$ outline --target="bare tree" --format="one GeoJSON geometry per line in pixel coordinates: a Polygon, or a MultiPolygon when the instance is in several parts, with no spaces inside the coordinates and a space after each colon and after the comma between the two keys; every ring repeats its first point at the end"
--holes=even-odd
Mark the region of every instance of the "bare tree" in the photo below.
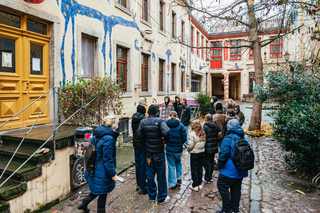
{"type": "MultiPolygon", "coordinates": [[[[172,4],[176,6],[185,7],[192,11],[191,14],[199,19],[201,24],[207,29],[213,26],[226,26],[231,25],[243,32],[248,34],[248,36],[241,39],[243,41],[240,46],[224,47],[222,48],[238,48],[245,47],[250,48],[253,52],[254,57],[255,83],[258,84],[263,82],[263,72],[264,66],[261,53],[261,48],[286,35],[297,32],[299,30],[304,27],[304,23],[296,24],[293,25],[293,19],[298,17],[301,13],[315,15],[317,11],[316,0],[312,1],[302,0],[301,1],[287,0],[223,0],[224,5],[217,6],[216,2],[220,2],[219,0],[207,2],[202,0],[196,0],[192,1],[184,0],[173,0],[172,4]],[[273,34],[274,36],[264,40],[260,40],[259,37],[260,34],[265,35],[273,34]],[[207,3],[207,5],[203,5],[203,1],[207,3]],[[272,19],[273,25],[270,25],[272,19]]],[[[262,102],[254,100],[252,113],[249,128],[250,131],[255,130],[260,130],[262,109],[262,102]]],[[[199,47],[191,47],[195,49],[199,47]]]]}

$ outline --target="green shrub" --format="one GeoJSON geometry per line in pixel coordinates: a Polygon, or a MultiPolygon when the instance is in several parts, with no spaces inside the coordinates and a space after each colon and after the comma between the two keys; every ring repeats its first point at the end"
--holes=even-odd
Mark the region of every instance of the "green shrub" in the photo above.
{"type": "Polygon", "coordinates": [[[280,110],[274,111],[269,114],[274,120],[273,126],[274,130],[273,137],[280,142],[283,149],[288,152],[285,157],[288,169],[315,174],[320,172],[320,160],[319,156],[320,150],[320,100],[320,89],[319,70],[312,70],[303,64],[292,64],[287,72],[281,70],[276,74],[269,73],[265,77],[268,82],[257,86],[255,91],[257,95],[256,98],[261,101],[271,100],[276,102],[280,110]]]}
{"type": "Polygon", "coordinates": [[[101,119],[105,116],[112,110],[115,114],[120,114],[123,107],[121,102],[122,96],[121,98],[122,93],[120,89],[120,85],[109,77],[94,77],[85,81],[83,78],[78,77],[78,81],[74,85],[71,81],[67,81],[65,87],[60,89],[59,104],[59,109],[66,119],[73,114],[79,109],[82,103],[82,94],[83,96],[83,105],[90,103],[86,108],[89,110],[83,110],[83,119],[81,110],[71,119],[69,121],[70,124],[78,125],[82,125],[82,119],[85,125],[96,125],[101,124],[101,119]],[[70,100],[67,100],[61,96],[68,98],[70,100]]]}
{"type": "Polygon", "coordinates": [[[206,114],[209,112],[211,106],[210,97],[208,93],[204,92],[199,92],[196,97],[196,102],[197,100],[200,104],[200,106],[201,114],[205,115],[206,114]]]}

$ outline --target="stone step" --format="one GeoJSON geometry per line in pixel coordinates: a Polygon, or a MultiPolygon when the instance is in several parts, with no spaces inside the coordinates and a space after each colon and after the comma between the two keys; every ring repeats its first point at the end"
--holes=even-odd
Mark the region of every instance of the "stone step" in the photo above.
{"type": "MultiPolygon", "coordinates": [[[[27,183],[25,182],[21,182],[9,179],[4,185],[0,187],[0,200],[3,200],[8,201],[17,197],[18,197],[26,192],[27,188],[27,183]]],[[[6,178],[7,177],[3,177],[1,181],[0,179],[0,183],[1,185],[6,178]]]]}
{"type": "MultiPolygon", "coordinates": [[[[42,167],[41,165],[37,165],[33,162],[28,162],[14,174],[12,178],[13,179],[20,181],[26,181],[31,180],[37,177],[42,175],[42,167]]],[[[24,161],[24,160],[14,157],[9,166],[5,172],[5,175],[8,176],[12,174],[17,168],[21,166],[24,161]]],[[[11,157],[4,155],[0,155],[0,175],[4,170],[11,157]]]]}
{"type": "MultiPolygon", "coordinates": [[[[20,147],[15,155],[15,158],[18,158],[24,161],[25,160],[29,158],[38,148],[40,146],[33,146],[29,144],[25,143],[23,143],[20,147]]],[[[39,154],[35,154],[30,160],[30,162],[33,162],[37,164],[43,164],[51,161],[53,155],[53,151],[51,149],[48,153],[42,154],[44,153],[39,154]]],[[[0,146],[0,155],[8,156],[11,157],[15,151],[18,145],[18,143],[1,143],[0,146]]]]}
{"type": "Polygon", "coordinates": [[[0,201],[0,212],[3,213],[10,213],[10,206],[8,202],[4,201],[0,201]]]}

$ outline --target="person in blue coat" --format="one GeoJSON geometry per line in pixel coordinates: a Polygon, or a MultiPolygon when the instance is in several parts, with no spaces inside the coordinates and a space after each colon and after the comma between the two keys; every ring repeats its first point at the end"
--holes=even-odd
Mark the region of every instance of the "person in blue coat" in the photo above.
{"type": "MultiPolygon", "coordinates": [[[[219,154],[218,162],[219,174],[217,184],[222,200],[222,209],[216,213],[239,213],[239,205],[241,194],[241,187],[243,178],[248,176],[248,171],[238,170],[232,161],[236,141],[231,138],[224,138],[222,142],[219,154]],[[228,192],[230,188],[230,193],[228,192]]],[[[238,120],[234,119],[228,122],[227,127],[227,131],[226,135],[230,135],[235,137],[239,139],[244,137],[244,132],[241,127],[238,120]]]]}
{"type": "Polygon", "coordinates": [[[177,112],[173,111],[172,111],[168,120],[167,121],[167,126],[169,127],[170,131],[170,135],[169,140],[166,145],[166,154],[168,166],[168,179],[169,189],[174,190],[179,186],[181,185],[182,181],[182,165],[181,158],[183,150],[183,144],[185,143],[187,136],[187,134],[183,124],[179,121],[177,112]],[[176,178],[175,171],[177,174],[177,181],[176,178]]]}
{"type": "Polygon", "coordinates": [[[98,127],[95,131],[92,141],[96,140],[97,157],[96,158],[96,164],[97,166],[95,170],[92,178],[86,170],[84,176],[88,184],[91,193],[85,197],[82,203],[78,207],[79,210],[82,210],[87,213],[90,211],[88,204],[99,195],[98,202],[97,213],[105,213],[105,209],[107,194],[111,192],[114,188],[117,180],[116,163],[116,140],[120,132],[114,131],[118,128],[119,118],[114,115],[109,115],[103,119],[103,124],[98,127]],[[98,163],[101,160],[99,164],[98,163]]]}

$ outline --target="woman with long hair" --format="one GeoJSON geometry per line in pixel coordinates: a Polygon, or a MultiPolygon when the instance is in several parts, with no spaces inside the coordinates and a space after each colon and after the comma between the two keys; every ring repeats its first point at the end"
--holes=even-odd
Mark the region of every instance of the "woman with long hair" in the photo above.
{"type": "Polygon", "coordinates": [[[215,165],[214,159],[215,155],[218,151],[218,135],[219,131],[217,126],[213,121],[212,115],[208,113],[205,117],[203,129],[204,129],[206,136],[205,152],[204,156],[204,160],[205,176],[204,178],[206,183],[210,183],[212,181],[212,177],[214,169],[214,163],[215,165]]]}
{"type": "Polygon", "coordinates": [[[203,166],[204,153],[205,149],[206,137],[205,133],[201,125],[199,120],[193,120],[191,124],[191,131],[188,138],[189,142],[187,148],[187,150],[190,154],[190,158],[191,174],[193,182],[191,187],[190,185],[190,187],[193,191],[197,191],[202,189],[202,176],[203,170],[202,166],[203,166]]]}
{"type": "Polygon", "coordinates": [[[229,109],[233,109],[234,105],[236,105],[236,104],[231,98],[229,99],[228,100],[228,101],[226,105],[226,108],[229,109]]]}
{"type": "Polygon", "coordinates": [[[168,120],[167,121],[167,126],[169,127],[170,131],[170,135],[169,140],[166,145],[166,157],[168,165],[168,179],[169,189],[174,190],[176,189],[176,187],[181,185],[182,181],[182,165],[181,158],[183,150],[183,143],[185,143],[187,136],[186,131],[183,124],[181,124],[178,118],[177,112],[173,111],[172,111],[168,120]],[[174,173],[177,173],[177,180],[176,178],[176,174],[174,173]]]}

